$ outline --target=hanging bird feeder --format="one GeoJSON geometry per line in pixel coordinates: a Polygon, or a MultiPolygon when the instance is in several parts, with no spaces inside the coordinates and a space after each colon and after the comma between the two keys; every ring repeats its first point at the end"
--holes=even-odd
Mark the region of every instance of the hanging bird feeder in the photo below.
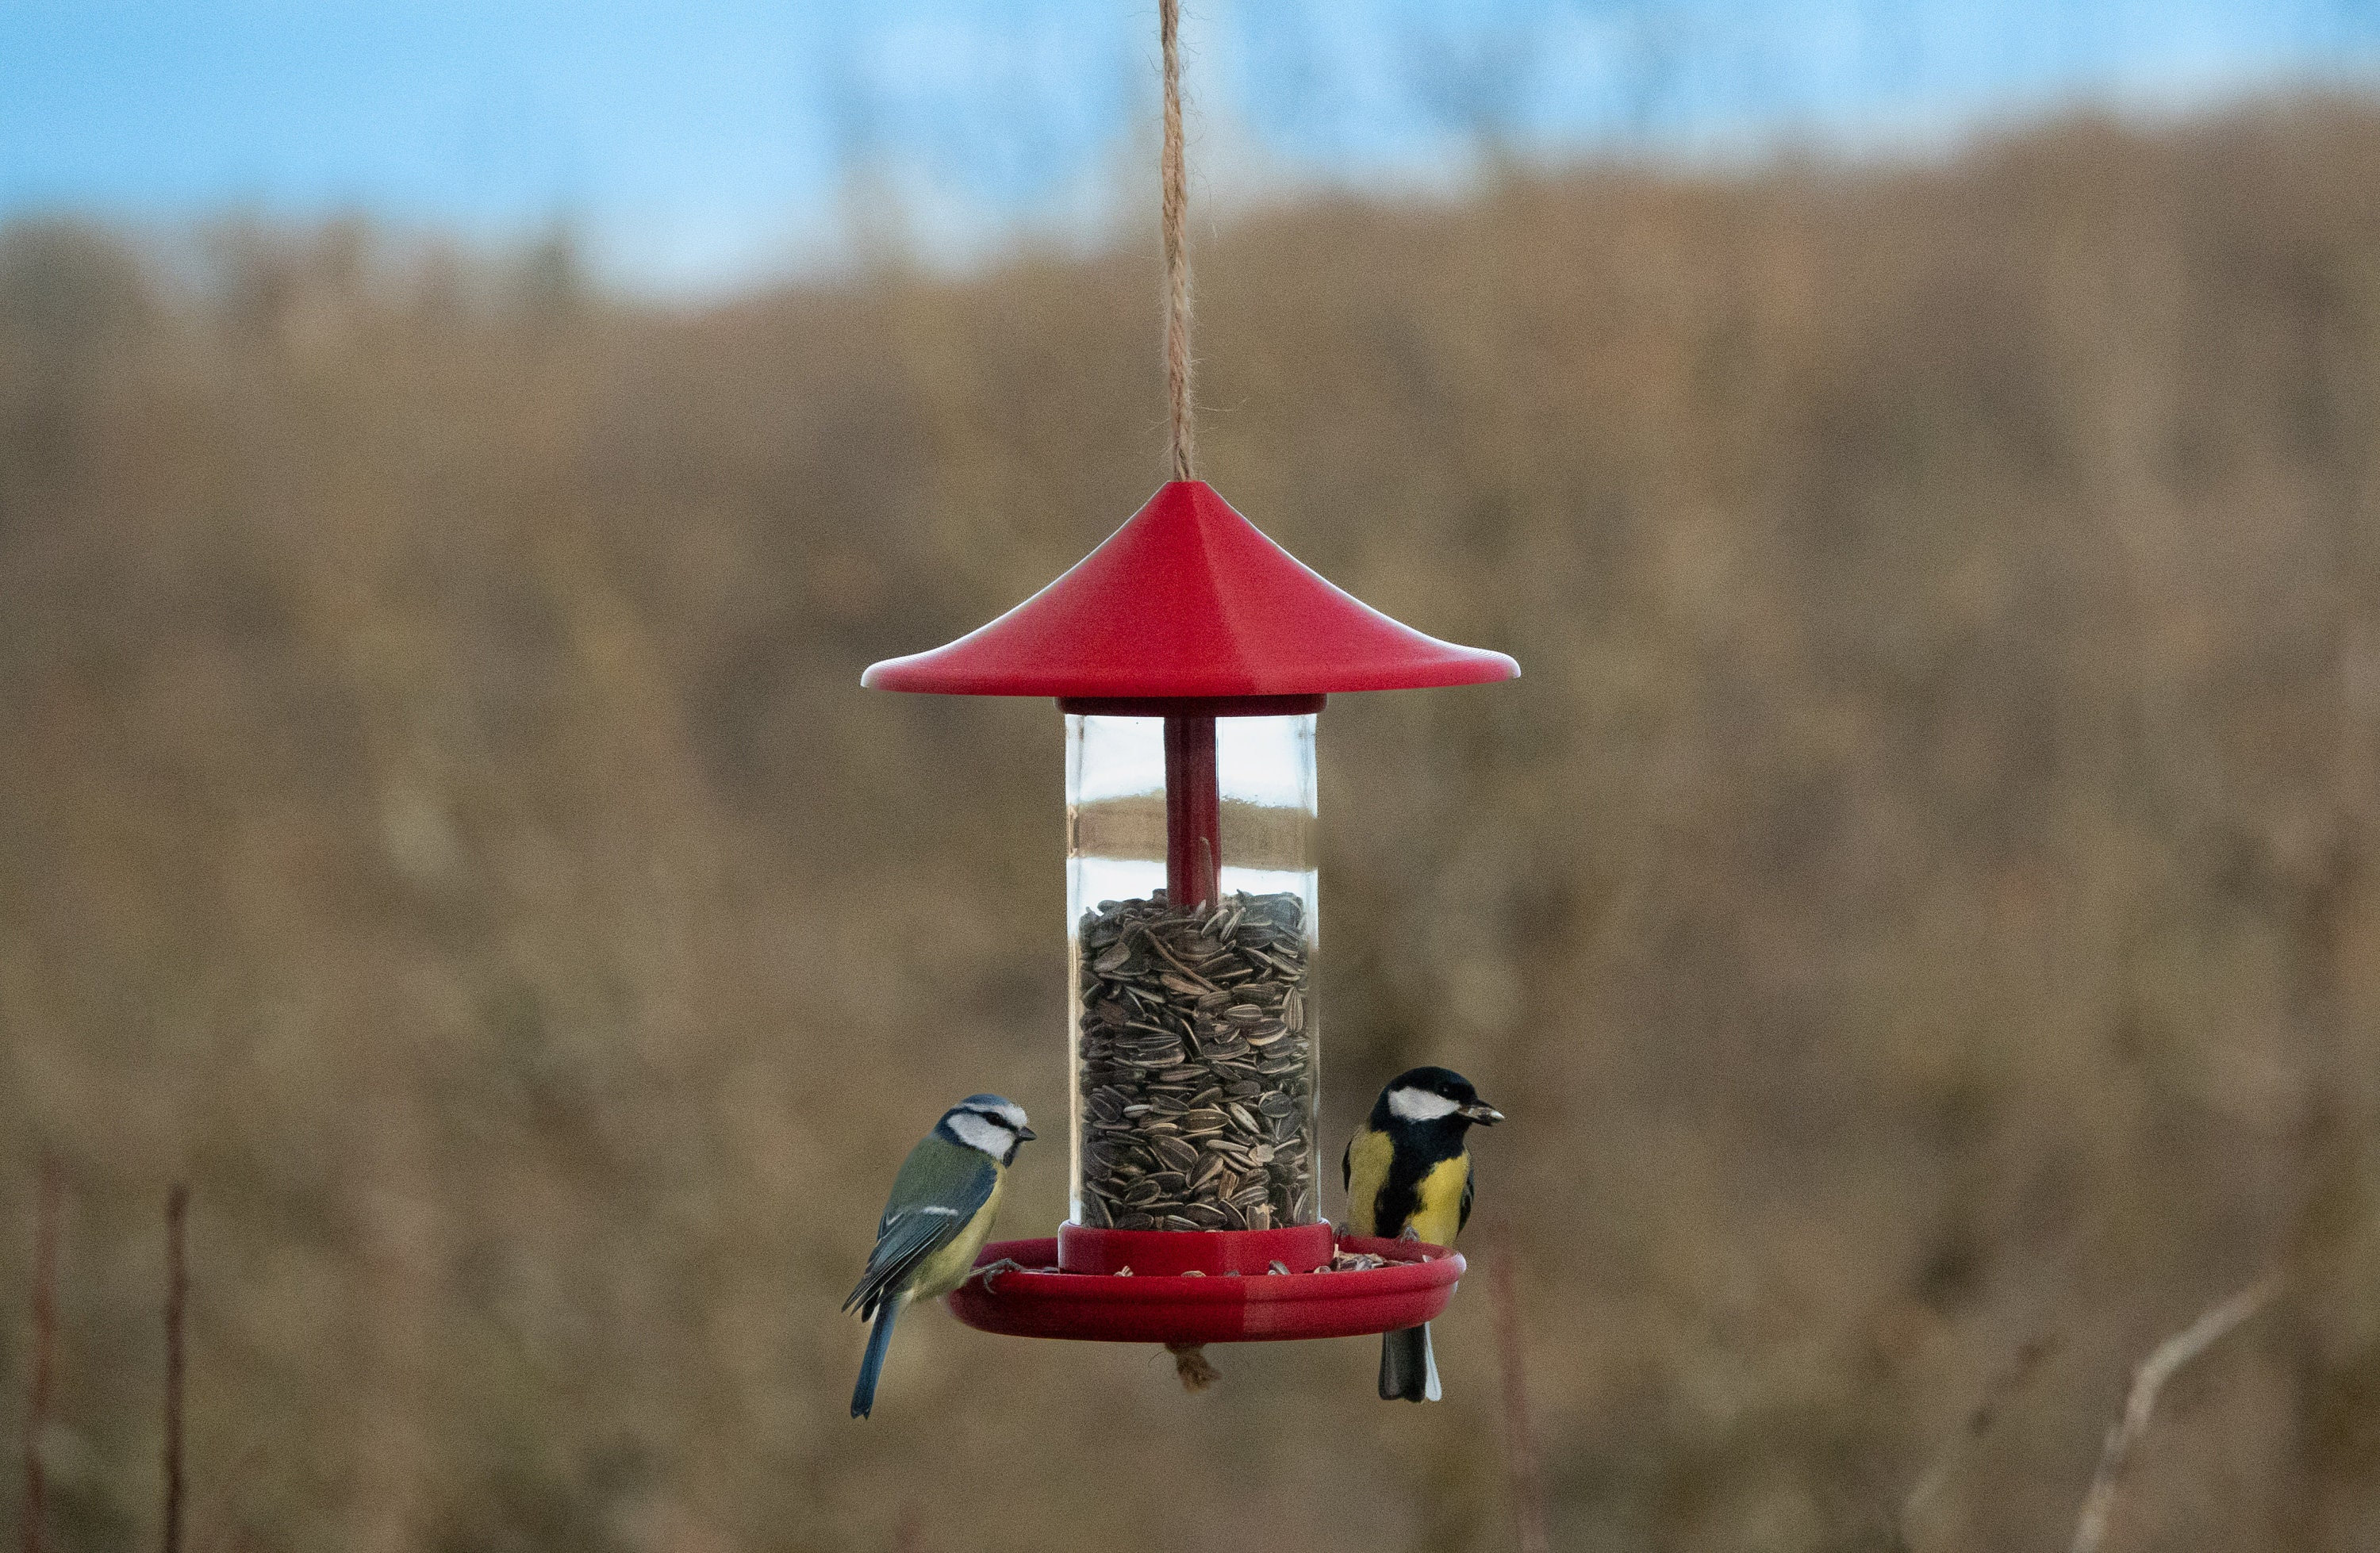
{"type": "Polygon", "coordinates": [[[995,1244],[984,1255],[1037,1268],[969,1283],[950,1299],[968,1325],[1015,1335],[1186,1342],[1367,1334],[1419,1324],[1444,1308],[1463,1265],[1452,1252],[1385,1241],[1337,1244],[1320,1211],[1327,1151],[1316,1130],[1321,1038],[1312,977],[1318,943],[1315,730],[1328,694],[1497,682],[1518,674],[1511,657],[1435,640],[1366,606],[1298,563],[1200,481],[1174,480],[1083,562],[1025,603],[953,644],[869,667],[862,684],[885,690],[1054,698],[1066,717],[1072,1213],[1054,1239],[995,1244]],[[1388,1267],[1327,1271],[1341,1249],[1390,1258],[1388,1267]]]}
{"type": "Polygon", "coordinates": [[[1316,722],[1330,694],[1470,685],[1516,677],[1512,658],[1431,638],[1370,608],[1299,563],[1190,473],[1186,274],[1180,245],[1180,140],[1172,0],[1165,0],[1168,352],[1177,477],[1087,557],[1023,604],[943,648],[872,665],[861,683],[886,691],[1054,698],[1066,721],[1071,1216],[1053,1238],[993,1244],[981,1263],[1010,1266],[948,1296],[961,1320],[994,1333],[1170,1344],[1366,1335],[1422,1324],[1444,1309],[1465,1266],[1449,1248],[1337,1237],[1320,1211],[1328,1152],[1317,1131],[1321,1050],[1313,976],[1318,943],[1316,722]]]}

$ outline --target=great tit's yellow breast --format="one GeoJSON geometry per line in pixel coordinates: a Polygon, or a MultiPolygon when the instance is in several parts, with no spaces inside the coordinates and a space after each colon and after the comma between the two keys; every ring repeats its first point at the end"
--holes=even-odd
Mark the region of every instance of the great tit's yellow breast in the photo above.
{"type": "Polygon", "coordinates": [[[1394,1156],[1394,1144],[1390,1134],[1366,1128],[1358,1130],[1351,1142],[1348,1158],[1348,1231],[1360,1236],[1373,1236],[1380,1232],[1376,1222],[1378,1201],[1390,1174],[1394,1156]]]}
{"type": "Polygon", "coordinates": [[[919,1301],[933,1299],[955,1290],[966,1279],[988,1239],[995,1220],[1008,1169],[1000,1166],[990,1193],[982,1206],[948,1244],[923,1260],[909,1283],[911,1298],[919,1301]]]}
{"type": "Polygon", "coordinates": [[[1416,1188],[1417,1205],[1408,1222],[1423,1241],[1439,1245],[1453,1245],[1462,1224],[1461,1204],[1472,1164],[1467,1151],[1437,1163],[1423,1176],[1416,1188]]]}

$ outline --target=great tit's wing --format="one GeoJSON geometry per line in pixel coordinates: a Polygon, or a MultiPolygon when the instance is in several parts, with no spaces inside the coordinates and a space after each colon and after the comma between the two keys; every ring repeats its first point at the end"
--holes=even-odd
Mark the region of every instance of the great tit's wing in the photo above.
{"type": "Polygon", "coordinates": [[[879,1228],[877,1241],[860,1281],[844,1305],[846,1310],[858,1306],[864,1315],[902,1287],[919,1263],[953,1240],[988,1202],[998,1181],[999,1166],[983,1153],[929,1136],[914,1148],[897,1176],[879,1228]]]}
{"type": "Polygon", "coordinates": [[[1463,1184],[1460,1199],[1458,1217],[1458,1232],[1466,1225],[1472,1209],[1475,1179],[1475,1165],[1466,1155],[1463,1184]]]}

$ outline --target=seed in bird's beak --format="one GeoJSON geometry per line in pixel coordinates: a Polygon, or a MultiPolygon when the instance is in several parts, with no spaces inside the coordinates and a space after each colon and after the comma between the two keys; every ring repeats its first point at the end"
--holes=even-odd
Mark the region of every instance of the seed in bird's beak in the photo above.
{"type": "Polygon", "coordinates": [[[1503,1113],[1484,1102],[1475,1102],[1459,1108],[1457,1114],[1477,1123],[1492,1125],[1504,1120],[1503,1113]]]}

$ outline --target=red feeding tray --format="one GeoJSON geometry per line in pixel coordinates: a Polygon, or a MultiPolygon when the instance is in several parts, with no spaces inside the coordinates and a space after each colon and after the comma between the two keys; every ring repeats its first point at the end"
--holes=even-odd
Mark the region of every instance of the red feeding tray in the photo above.
{"type": "MultiPolygon", "coordinates": [[[[1462,1256],[1447,1248],[1421,1243],[1348,1236],[1335,1242],[1339,1250],[1383,1256],[1390,1266],[1364,1270],[1195,1276],[1081,1273],[1058,1270],[1059,1243],[1053,1238],[1008,1241],[986,1246],[979,1268],[1007,1258],[1033,1270],[1001,1272],[989,1290],[976,1278],[946,1297],[953,1313],[972,1328],[1004,1335],[1175,1345],[1361,1336],[1423,1324],[1443,1312],[1467,1266],[1462,1256]]],[[[1154,1231],[1144,1238],[1177,1242],[1208,1241],[1218,1236],[1154,1231]]]]}

